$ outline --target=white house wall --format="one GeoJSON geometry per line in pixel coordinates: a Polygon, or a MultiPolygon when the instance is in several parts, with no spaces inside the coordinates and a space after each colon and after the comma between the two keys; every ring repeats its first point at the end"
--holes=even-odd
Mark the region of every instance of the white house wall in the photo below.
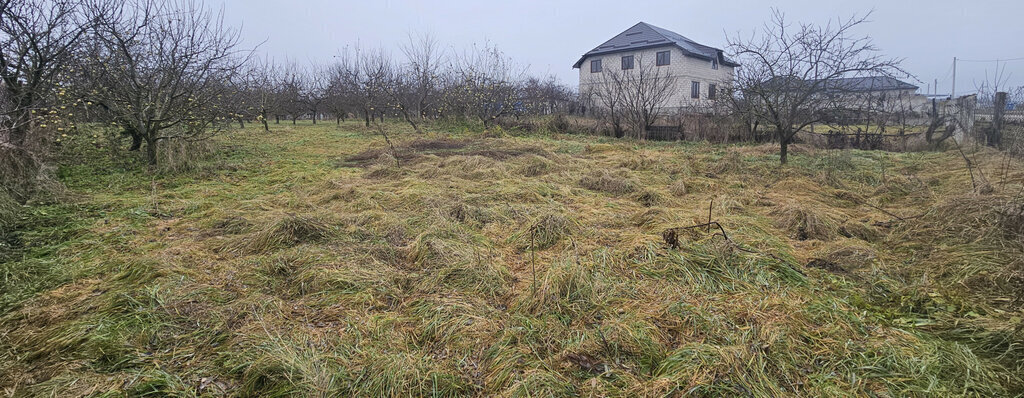
{"type": "Polygon", "coordinates": [[[665,46],[646,49],[636,50],[593,56],[585,58],[579,68],[580,78],[580,93],[585,96],[602,79],[605,72],[612,70],[621,71],[621,57],[630,55],[634,55],[635,63],[633,71],[638,70],[641,66],[638,62],[656,63],[656,52],[669,50],[671,53],[669,65],[654,67],[661,68],[671,76],[677,77],[674,90],[663,106],[668,108],[679,107],[686,107],[707,104],[709,84],[717,84],[719,88],[719,98],[721,98],[721,88],[731,83],[733,79],[734,67],[719,64],[719,69],[713,69],[710,60],[693,57],[685,56],[679,48],[674,46],[665,46]],[[700,83],[700,99],[691,99],[691,84],[694,80],[700,83]],[[599,58],[602,60],[602,73],[591,73],[591,61],[599,58]]]}

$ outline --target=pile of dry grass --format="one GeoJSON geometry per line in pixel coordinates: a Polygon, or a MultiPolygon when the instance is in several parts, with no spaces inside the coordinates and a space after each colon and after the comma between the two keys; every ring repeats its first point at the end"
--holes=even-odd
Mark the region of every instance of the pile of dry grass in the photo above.
{"type": "Polygon", "coordinates": [[[834,273],[848,274],[860,270],[870,268],[873,262],[878,256],[877,252],[870,247],[858,245],[852,246],[844,246],[826,252],[825,255],[812,259],[807,265],[813,268],[821,268],[834,273]]]}
{"type": "Polygon", "coordinates": [[[504,177],[506,173],[501,163],[489,157],[477,155],[463,156],[465,155],[456,155],[445,158],[438,163],[438,167],[446,173],[450,173],[458,177],[470,180],[480,180],[490,178],[499,178],[504,177]]]}
{"type": "Polygon", "coordinates": [[[740,172],[744,168],[742,156],[739,151],[729,149],[726,154],[719,159],[711,162],[709,166],[710,173],[718,174],[724,174],[740,172]]]}
{"type": "Polygon", "coordinates": [[[881,233],[875,228],[864,223],[852,220],[848,220],[841,225],[838,230],[839,234],[845,237],[860,239],[867,242],[874,242],[881,238],[881,233]]]}
{"type": "Polygon", "coordinates": [[[477,247],[468,243],[469,239],[453,229],[438,229],[422,233],[416,237],[406,250],[407,255],[406,262],[417,269],[435,269],[457,263],[472,256],[472,250],[477,247]]]}
{"type": "Polygon", "coordinates": [[[535,177],[549,173],[554,170],[555,166],[553,162],[544,157],[537,155],[528,155],[522,163],[517,169],[518,173],[527,177],[535,177]]]}
{"type": "Polygon", "coordinates": [[[685,196],[688,192],[687,186],[686,182],[682,179],[678,179],[672,183],[668,188],[670,193],[675,196],[680,197],[685,196]]]}
{"type": "Polygon", "coordinates": [[[304,243],[310,243],[324,241],[336,232],[336,228],[319,216],[301,215],[290,214],[286,213],[267,223],[263,224],[263,227],[248,234],[239,236],[226,244],[223,249],[226,251],[243,254],[264,253],[272,250],[304,243]]]}
{"type": "Polygon", "coordinates": [[[665,199],[664,195],[659,192],[655,190],[649,189],[644,189],[634,195],[638,203],[645,207],[652,207],[660,205],[664,203],[665,199]]]}
{"type": "Polygon", "coordinates": [[[584,188],[596,191],[619,195],[634,192],[637,188],[637,184],[629,178],[624,176],[614,174],[606,170],[596,170],[580,179],[579,184],[584,188]]]}
{"type": "Polygon", "coordinates": [[[668,214],[664,209],[657,207],[643,210],[633,215],[630,220],[635,226],[642,227],[652,226],[666,222],[668,219],[668,214]]]}
{"type": "Polygon", "coordinates": [[[833,239],[838,233],[840,223],[837,218],[824,210],[816,208],[817,202],[805,200],[801,202],[788,201],[778,205],[770,212],[771,216],[775,217],[777,226],[789,232],[791,237],[798,240],[806,240],[813,239],[825,241],[833,239]]]}
{"type": "Polygon", "coordinates": [[[552,247],[563,239],[575,233],[579,230],[579,224],[574,220],[558,212],[547,212],[539,215],[534,221],[510,236],[509,240],[517,241],[517,247],[520,251],[533,250],[543,250],[552,247]]]}
{"type": "Polygon", "coordinates": [[[620,167],[627,168],[633,170],[642,170],[650,168],[651,166],[655,164],[654,160],[649,157],[642,154],[635,154],[637,155],[630,156],[619,164],[620,167]]]}

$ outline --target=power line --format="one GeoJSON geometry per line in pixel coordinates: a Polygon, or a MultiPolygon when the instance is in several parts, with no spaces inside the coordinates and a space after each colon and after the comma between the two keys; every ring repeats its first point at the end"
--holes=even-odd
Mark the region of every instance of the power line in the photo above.
{"type": "Polygon", "coordinates": [[[1018,58],[1000,59],[979,60],[963,59],[958,59],[959,62],[998,62],[1017,61],[1024,60],[1024,57],[1016,57],[1018,58]]]}

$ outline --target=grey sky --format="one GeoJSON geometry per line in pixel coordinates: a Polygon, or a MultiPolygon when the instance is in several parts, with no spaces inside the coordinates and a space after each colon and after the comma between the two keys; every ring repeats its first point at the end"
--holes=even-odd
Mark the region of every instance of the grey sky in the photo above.
{"type": "MultiPolygon", "coordinates": [[[[320,0],[222,0],[228,20],[244,23],[243,36],[250,45],[266,40],[260,50],[278,60],[326,61],[348,43],[358,43],[365,47],[384,47],[399,56],[398,45],[405,41],[408,33],[430,32],[447,46],[459,49],[488,40],[538,75],[554,74],[565,83],[575,86],[578,78],[571,65],[584,53],[641,20],[671,30],[700,43],[724,48],[726,35],[749,34],[769,17],[771,5],[781,9],[790,21],[825,22],[830,18],[875,10],[870,22],[860,32],[871,35],[884,53],[905,59],[904,67],[919,78],[922,93],[937,78],[941,94],[950,92],[952,58],[982,60],[1024,58],[1024,0],[836,1],[780,0],[773,3],[750,0],[658,1],[485,1],[432,1],[365,0],[357,2],[320,0]]],[[[994,80],[995,62],[965,62],[958,64],[957,93],[973,92],[979,83],[994,80]]],[[[1006,63],[1007,86],[1024,86],[1024,59],[1006,63]]],[[[212,6],[221,0],[210,0],[212,6]]]]}

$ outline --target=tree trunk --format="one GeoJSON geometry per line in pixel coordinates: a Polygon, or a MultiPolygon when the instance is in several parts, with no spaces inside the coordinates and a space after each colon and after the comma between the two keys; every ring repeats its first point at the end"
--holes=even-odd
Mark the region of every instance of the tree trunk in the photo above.
{"type": "Polygon", "coordinates": [[[157,165],[157,142],[155,139],[151,139],[147,138],[146,141],[147,149],[146,153],[147,159],[148,164],[153,166],[157,165]]]}
{"type": "Polygon", "coordinates": [[[781,145],[780,150],[780,164],[786,164],[788,160],[788,150],[789,140],[784,138],[780,140],[781,145]]]}
{"type": "Polygon", "coordinates": [[[370,127],[371,120],[370,119],[370,112],[368,111],[364,111],[365,122],[365,126],[368,127],[370,127]]]}
{"type": "Polygon", "coordinates": [[[242,118],[238,118],[237,120],[241,129],[243,129],[245,128],[244,121],[242,118]]]}
{"type": "Polygon", "coordinates": [[[142,143],[142,138],[139,134],[135,133],[131,133],[132,143],[129,149],[129,151],[136,151],[140,150],[142,143]]]}
{"type": "Polygon", "coordinates": [[[275,124],[280,124],[280,115],[275,115],[275,124]]]}
{"type": "Polygon", "coordinates": [[[340,125],[341,121],[341,117],[340,116],[336,116],[336,121],[337,125],[341,126],[340,125]]]}
{"type": "Polygon", "coordinates": [[[264,112],[261,112],[261,121],[266,132],[269,132],[269,128],[268,124],[266,111],[262,111],[264,112]]]}

